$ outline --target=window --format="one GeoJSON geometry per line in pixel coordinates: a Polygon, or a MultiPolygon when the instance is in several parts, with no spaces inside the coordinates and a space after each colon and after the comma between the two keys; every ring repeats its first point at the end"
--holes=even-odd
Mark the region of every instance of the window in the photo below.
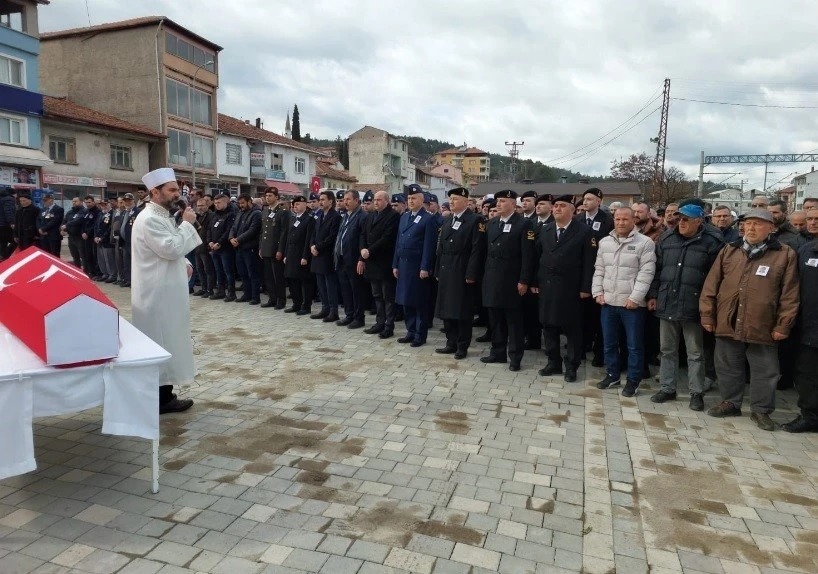
{"type": "Polygon", "coordinates": [[[242,150],[241,145],[226,143],[226,163],[233,165],[242,165],[242,150]]]}
{"type": "Polygon", "coordinates": [[[49,136],[49,155],[52,160],[59,163],[76,163],[76,142],[74,138],[68,138],[56,136],[49,136]]]}
{"type": "Polygon", "coordinates": [[[407,149],[406,143],[403,143],[402,146],[402,151],[406,151],[407,149]]]}
{"type": "Polygon", "coordinates": [[[191,44],[169,32],[166,32],[166,52],[203,68],[215,74],[215,54],[204,50],[191,44]],[[205,62],[210,62],[207,66],[205,62]]]}
{"type": "Polygon", "coordinates": [[[306,170],[306,163],[304,159],[305,158],[297,157],[295,159],[295,174],[304,174],[306,170]]]}
{"type": "Polygon", "coordinates": [[[444,168],[443,170],[444,174],[446,174],[450,171],[449,170],[448,168],[444,168]]]}
{"type": "Polygon", "coordinates": [[[196,167],[213,168],[213,159],[214,143],[212,139],[195,136],[194,137],[195,163],[196,167]]]}
{"type": "Polygon", "coordinates": [[[26,27],[24,24],[23,7],[20,3],[0,2],[0,26],[2,26],[16,30],[20,32],[27,32],[26,27]]]}
{"type": "Polygon", "coordinates": [[[25,145],[26,136],[25,138],[26,131],[25,120],[0,116],[0,143],[10,144],[25,145]]]}
{"type": "Polygon", "coordinates": [[[169,114],[192,120],[197,123],[212,125],[212,98],[210,94],[196,89],[191,93],[188,85],[171,79],[166,79],[167,110],[169,114]]]}
{"type": "Polygon", "coordinates": [[[274,170],[279,170],[279,171],[283,169],[283,159],[282,154],[272,153],[271,158],[271,169],[274,170]]]}
{"type": "Polygon", "coordinates": [[[0,56],[0,83],[7,84],[23,88],[25,88],[25,84],[24,63],[19,60],[13,59],[7,56],[0,56]]]}
{"type": "Polygon", "coordinates": [[[472,159],[469,160],[469,165],[474,165],[476,164],[476,160],[472,159]]]}
{"type": "Polygon", "coordinates": [[[131,147],[127,146],[115,145],[110,145],[111,166],[112,168],[125,169],[132,169],[131,156],[131,147]]]}
{"type": "Polygon", "coordinates": [[[190,165],[190,142],[188,133],[172,129],[168,129],[169,159],[170,163],[180,165],[190,165]]]}

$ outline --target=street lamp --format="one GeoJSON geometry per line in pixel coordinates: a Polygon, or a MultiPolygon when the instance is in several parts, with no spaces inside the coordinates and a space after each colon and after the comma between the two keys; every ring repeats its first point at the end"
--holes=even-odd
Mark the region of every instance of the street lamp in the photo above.
{"type": "Polygon", "coordinates": [[[195,122],[192,104],[192,95],[197,76],[200,70],[214,63],[211,59],[198,66],[189,85],[188,106],[191,121],[190,136],[191,162],[192,173],[191,192],[196,187],[196,175],[195,156],[196,152],[195,148],[194,129],[195,122]]]}

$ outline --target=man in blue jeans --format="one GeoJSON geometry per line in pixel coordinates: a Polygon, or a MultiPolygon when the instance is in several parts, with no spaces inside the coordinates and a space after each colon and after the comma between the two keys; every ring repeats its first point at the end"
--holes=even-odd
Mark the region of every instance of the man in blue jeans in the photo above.
{"type": "Polygon", "coordinates": [[[229,236],[229,241],[236,251],[236,261],[239,272],[243,279],[243,286],[244,292],[241,298],[236,299],[237,303],[249,302],[250,306],[260,304],[260,259],[258,255],[258,250],[261,227],[261,212],[252,204],[252,197],[248,194],[241,194],[238,200],[239,210],[229,236]]]}
{"type": "Polygon", "coordinates": [[[598,304],[602,306],[601,315],[606,372],[606,377],[596,385],[600,390],[620,385],[620,328],[624,327],[627,341],[628,357],[627,380],[622,396],[633,397],[638,390],[643,370],[644,352],[644,328],[646,297],[654,275],[656,258],[653,241],[637,231],[635,214],[630,207],[620,207],[614,213],[614,228],[609,235],[601,239],[598,248],[592,287],[592,294],[598,304]]]}

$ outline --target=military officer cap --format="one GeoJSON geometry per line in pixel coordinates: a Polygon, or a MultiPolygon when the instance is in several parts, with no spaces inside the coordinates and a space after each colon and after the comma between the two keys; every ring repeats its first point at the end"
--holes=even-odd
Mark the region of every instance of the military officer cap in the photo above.
{"type": "Polygon", "coordinates": [[[309,195],[309,200],[312,201],[317,201],[319,198],[319,194],[314,192],[311,192],[309,195]]]}
{"type": "Polygon", "coordinates": [[[458,187],[452,189],[447,192],[449,196],[455,195],[460,196],[467,198],[469,197],[469,190],[463,187],[458,187]]]}
{"type": "MultiPolygon", "coordinates": [[[[508,198],[513,199],[518,199],[518,194],[514,190],[508,189],[503,190],[499,191],[494,194],[494,199],[508,198]]],[[[527,197],[524,193],[523,197],[527,197]]]]}
{"type": "Polygon", "coordinates": [[[47,192],[43,194],[43,198],[53,198],[53,193],[51,192],[47,192]]]}
{"type": "Polygon", "coordinates": [[[122,200],[134,200],[134,197],[132,193],[125,193],[122,198],[124,199],[122,200]]]}
{"type": "Polygon", "coordinates": [[[431,194],[430,192],[430,202],[437,203],[439,203],[439,200],[437,195],[435,194],[431,194]]]}
{"type": "Polygon", "coordinates": [[[537,199],[537,195],[536,191],[532,190],[528,190],[521,195],[520,198],[532,198],[537,199]]]}
{"type": "Polygon", "coordinates": [[[603,198],[603,193],[599,188],[593,187],[588,189],[583,193],[583,196],[590,193],[591,194],[601,199],[603,198]]]}
{"type": "Polygon", "coordinates": [[[338,190],[336,193],[336,200],[342,200],[344,197],[344,190],[338,190]]]}
{"type": "Polygon", "coordinates": [[[553,196],[550,194],[543,194],[539,196],[538,196],[536,200],[536,203],[545,202],[553,202],[553,196]]]}
{"type": "Polygon", "coordinates": [[[374,195],[371,190],[367,190],[363,195],[362,200],[363,203],[372,202],[374,198],[374,195]]]}
{"type": "Polygon", "coordinates": [[[292,202],[293,204],[301,202],[306,203],[307,199],[302,195],[298,195],[298,196],[293,197],[292,202]]]}
{"type": "Polygon", "coordinates": [[[442,208],[450,209],[450,205],[448,201],[444,201],[441,205],[442,208]]]}
{"type": "Polygon", "coordinates": [[[391,197],[391,202],[394,203],[400,203],[405,204],[405,196],[402,194],[393,194],[391,197]]]}
{"type": "Polygon", "coordinates": [[[563,194],[565,195],[560,195],[553,197],[553,203],[562,202],[568,203],[572,205],[573,207],[574,203],[574,200],[572,195],[568,194],[563,194]]]}
{"type": "Polygon", "coordinates": [[[424,193],[424,192],[421,186],[417,184],[411,184],[404,187],[404,191],[407,196],[420,193],[424,193]]]}
{"type": "Polygon", "coordinates": [[[489,208],[495,207],[496,205],[496,194],[490,199],[488,199],[483,201],[483,205],[485,205],[489,206],[489,208]]]}
{"type": "Polygon", "coordinates": [[[431,201],[432,196],[431,194],[427,192],[423,192],[423,203],[425,204],[429,204],[431,201]]]}

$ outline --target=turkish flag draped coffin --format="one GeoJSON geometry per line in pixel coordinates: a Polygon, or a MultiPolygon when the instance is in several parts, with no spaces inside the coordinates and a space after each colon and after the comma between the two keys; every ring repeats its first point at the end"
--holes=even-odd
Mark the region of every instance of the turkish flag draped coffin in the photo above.
{"type": "Polygon", "coordinates": [[[0,322],[49,366],[65,366],[104,361],[117,357],[119,350],[119,310],[81,270],[35,247],[31,247],[0,263],[0,322]]]}

